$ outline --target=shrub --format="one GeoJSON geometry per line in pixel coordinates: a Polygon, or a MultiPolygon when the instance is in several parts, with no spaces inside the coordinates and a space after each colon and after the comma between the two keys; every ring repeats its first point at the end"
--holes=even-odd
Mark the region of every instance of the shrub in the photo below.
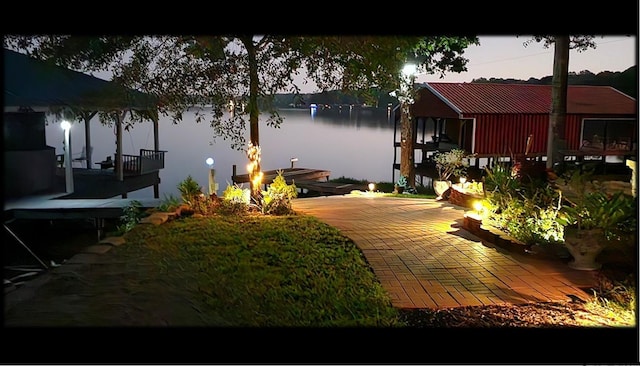
{"type": "Polygon", "coordinates": [[[119,219],[120,225],[117,225],[116,229],[118,234],[123,234],[131,230],[135,225],[139,223],[141,219],[145,216],[144,212],[141,210],[142,206],[141,202],[136,200],[132,200],[129,205],[123,208],[123,215],[121,215],[119,219]]]}
{"type": "Polygon", "coordinates": [[[262,212],[266,214],[283,215],[292,213],[291,200],[297,197],[297,188],[294,184],[288,185],[283,175],[283,171],[279,170],[277,175],[269,186],[267,190],[262,192],[262,212]]]}
{"type": "Polygon", "coordinates": [[[193,208],[198,198],[202,193],[202,187],[193,179],[191,175],[188,175],[186,179],[180,182],[177,187],[181,195],[183,202],[193,208]]]}
{"type": "Polygon", "coordinates": [[[473,157],[475,154],[468,154],[462,149],[453,149],[447,152],[440,152],[436,153],[433,159],[435,161],[440,181],[445,181],[449,180],[453,177],[459,177],[464,175],[469,164],[468,159],[473,157]]]}
{"type": "Polygon", "coordinates": [[[604,235],[608,241],[620,241],[633,234],[636,229],[637,219],[637,209],[636,198],[619,191],[612,194],[605,193],[598,185],[594,184],[592,172],[573,171],[568,173],[563,177],[567,185],[564,205],[561,212],[560,222],[564,225],[586,230],[598,228],[603,230],[604,235]]]}
{"type": "Polygon", "coordinates": [[[164,198],[160,204],[157,208],[159,211],[164,212],[169,212],[174,211],[179,207],[181,203],[180,199],[171,194],[167,196],[165,193],[164,198]]]}
{"type": "Polygon", "coordinates": [[[556,243],[562,242],[564,235],[564,227],[559,219],[562,206],[562,199],[560,193],[544,180],[521,180],[519,176],[512,174],[511,168],[503,164],[496,164],[491,167],[485,168],[486,173],[484,182],[485,196],[483,204],[485,208],[483,219],[489,224],[505,232],[528,245],[556,243]]]}
{"type": "Polygon", "coordinates": [[[234,212],[243,212],[247,210],[249,206],[251,198],[251,194],[250,190],[236,184],[228,184],[222,195],[222,206],[229,211],[234,212]]]}

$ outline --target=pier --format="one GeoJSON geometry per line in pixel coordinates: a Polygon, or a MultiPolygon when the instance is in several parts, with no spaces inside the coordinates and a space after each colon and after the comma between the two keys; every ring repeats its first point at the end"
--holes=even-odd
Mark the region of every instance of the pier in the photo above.
{"type": "MultiPolygon", "coordinates": [[[[345,194],[358,189],[366,190],[365,185],[329,182],[330,171],[321,169],[297,168],[292,168],[294,167],[263,171],[264,176],[262,181],[265,191],[269,184],[273,183],[273,181],[278,175],[281,170],[287,184],[295,184],[297,188],[329,195],[341,194],[345,194]]],[[[233,169],[232,180],[234,184],[249,183],[249,174],[244,174],[238,175],[236,172],[236,165],[233,165],[233,169]]]]}

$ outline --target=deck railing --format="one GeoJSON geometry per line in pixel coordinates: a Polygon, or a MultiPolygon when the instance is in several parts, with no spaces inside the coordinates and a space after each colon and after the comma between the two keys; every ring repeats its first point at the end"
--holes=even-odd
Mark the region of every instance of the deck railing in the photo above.
{"type": "Polygon", "coordinates": [[[128,174],[144,174],[160,170],[164,168],[164,156],[167,151],[158,150],[160,151],[140,149],[140,155],[132,155],[124,154],[122,155],[123,163],[123,171],[128,174]]]}

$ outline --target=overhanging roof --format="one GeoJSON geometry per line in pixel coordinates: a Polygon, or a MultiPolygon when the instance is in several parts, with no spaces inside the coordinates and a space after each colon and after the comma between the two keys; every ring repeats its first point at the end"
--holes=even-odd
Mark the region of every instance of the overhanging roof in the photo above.
{"type": "Polygon", "coordinates": [[[50,108],[69,107],[75,109],[90,111],[136,110],[143,111],[156,110],[157,100],[153,95],[143,93],[120,85],[116,83],[58,66],[50,62],[39,60],[18,52],[4,49],[4,108],[11,107],[50,108]]]}
{"type": "MultiPolygon", "coordinates": [[[[426,88],[431,91],[458,113],[467,114],[545,114],[550,113],[552,101],[552,85],[513,84],[428,82],[416,86],[426,88]]],[[[567,92],[567,114],[619,114],[632,115],[636,113],[637,107],[636,99],[629,96],[609,86],[597,86],[569,85],[567,92]]]]}

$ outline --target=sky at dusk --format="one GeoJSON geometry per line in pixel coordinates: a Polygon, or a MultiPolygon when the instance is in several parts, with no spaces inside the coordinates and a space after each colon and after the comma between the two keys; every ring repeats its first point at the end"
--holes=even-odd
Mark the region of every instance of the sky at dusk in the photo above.
{"type": "MultiPolygon", "coordinates": [[[[473,45],[466,49],[464,55],[469,61],[467,65],[468,71],[463,73],[448,73],[441,79],[436,75],[418,75],[415,82],[470,82],[474,79],[481,78],[509,78],[527,80],[532,77],[539,79],[553,74],[553,45],[545,49],[542,43],[533,42],[526,47],[522,44],[531,37],[526,35],[518,36],[504,36],[479,36],[480,46],[473,45]]],[[[596,74],[603,71],[621,72],[637,64],[638,48],[638,40],[636,36],[615,35],[617,36],[595,36],[597,47],[581,52],[570,50],[569,71],[577,73],[584,70],[588,70],[596,74]]],[[[314,83],[303,84],[301,75],[295,79],[302,93],[313,93],[319,91],[314,83]]],[[[93,74],[101,78],[110,80],[110,73],[104,72],[93,74]]]]}
{"type": "MultiPolygon", "coordinates": [[[[464,55],[469,61],[467,65],[468,71],[463,73],[447,73],[443,79],[436,75],[417,74],[416,82],[470,82],[474,79],[483,78],[495,78],[527,80],[532,77],[539,79],[553,74],[553,59],[554,49],[552,45],[546,49],[542,43],[533,42],[526,47],[522,44],[532,36],[499,36],[479,36],[480,46],[470,46],[465,50],[464,55]]],[[[578,73],[587,69],[595,74],[604,71],[621,72],[637,64],[638,49],[637,44],[638,40],[636,36],[617,35],[617,36],[595,36],[596,47],[582,52],[570,49],[569,71],[578,73]]],[[[308,93],[315,92],[314,87],[310,85],[304,85],[300,83],[301,93],[308,93]]]]}
{"type": "MultiPolygon", "coordinates": [[[[470,82],[474,79],[481,78],[509,78],[527,80],[531,77],[539,78],[553,75],[553,59],[554,49],[552,44],[549,48],[544,48],[543,43],[532,43],[526,47],[522,45],[531,36],[479,36],[480,46],[471,46],[465,50],[464,56],[470,60],[467,66],[468,71],[463,73],[449,73],[442,79],[434,75],[418,75],[417,82],[437,81],[454,82],[470,82]]],[[[637,64],[637,36],[597,36],[595,40],[597,47],[581,52],[570,50],[569,71],[577,73],[584,70],[588,70],[596,74],[603,71],[623,71],[637,64]]]]}

